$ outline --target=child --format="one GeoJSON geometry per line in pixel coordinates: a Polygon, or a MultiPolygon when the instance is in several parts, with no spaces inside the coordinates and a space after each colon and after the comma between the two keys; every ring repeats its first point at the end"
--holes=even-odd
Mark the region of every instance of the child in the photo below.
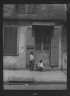
{"type": "Polygon", "coordinates": [[[34,59],[33,52],[31,52],[30,57],[30,70],[34,70],[34,59]]]}
{"type": "Polygon", "coordinates": [[[43,64],[41,59],[40,62],[38,64],[38,69],[39,71],[43,71],[43,64]]]}

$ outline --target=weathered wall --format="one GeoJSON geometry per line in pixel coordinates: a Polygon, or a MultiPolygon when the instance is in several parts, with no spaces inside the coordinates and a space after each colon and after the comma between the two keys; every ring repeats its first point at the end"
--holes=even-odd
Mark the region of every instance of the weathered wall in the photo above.
{"type": "Polygon", "coordinates": [[[61,67],[61,61],[60,63],[61,53],[60,55],[61,51],[61,45],[58,43],[61,43],[60,38],[61,38],[60,35],[62,30],[60,25],[56,25],[58,26],[54,26],[54,33],[51,39],[51,66],[59,67],[57,68],[60,69],[61,67]]]}
{"type": "Polygon", "coordinates": [[[27,30],[26,35],[27,33],[26,38],[27,38],[26,45],[29,46],[34,46],[34,38],[32,30],[32,24],[31,26],[27,26],[27,30]]]}
{"type": "Polygon", "coordinates": [[[38,14],[38,18],[43,18],[46,19],[44,18],[49,19],[61,19],[66,18],[65,5],[61,4],[37,4],[36,13],[37,16],[38,14]],[[59,14],[59,15],[58,16],[58,14],[59,14]]]}
{"type": "MultiPolygon", "coordinates": [[[[48,19],[46,20],[51,19],[53,20],[54,18],[55,20],[58,19],[66,20],[66,9],[67,11],[65,4],[36,4],[36,9],[34,14],[26,14],[20,13],[19,15],[16,11],[18,10],[14,8],[16,8],[14,3],[14,6],[12,3],[11,5],[7,4],[6,7],[4,4],[3,9],[4,14],[3,14],[5,19],[5,17],[8,18],[6,17],[10,18],[8,17],[12,18],[16,18],[14,19],[18,18],[22,19],[20,18],[27,19],[39,19],[37,20],[42,19],[48,19]],[[13,13],[13,14],[12,15],[12,13],[13,13]]],[[[22,4],[21,6],[23,6],[22,4]]],[[[24,10],[23,8],[22,10],[24,10]]]]}
{"type": "Polygon", "coordinates": [[[4,68],[11,68],[9,67],[16,68],[24,68],[26,65],[26,33],[27,27],[25,26],[21,26],[17,28],[18,30],[18,35],[17,44],[18,56],[3,56],[3,64],[4,68]]]}
{"type": "Polygon", "coordinates": [[[62,69],[65,70],[67,69],[67,31],[66,26],[63,26],[62,34],[61,35],[62,39],[61,40],[61,44],[62,56],[62,69]]]}
{"type": "MultiPolygon", "coordinates": [[[[18,56],[3,56],[3,64],[4,68],[10,68],[8,67],[17,68],[25,68],[26,66],[26,58],[27,50],[26,46],[29,45],[31,45],[31,47],[34,43],[34,37],[32,35],[32,26],[31,25],[27,26],[22,25],[17,27],[18,31],[17,47],[18,52],[18,56]]],[[[54,33],[55,33],[51,40],[52,41],[51,44],[52,44],[51,47],[52,48],[51,52],[51,65],[60,65],[58,66],[60,70],[62,66],[65,70],[67,67],[66,68],[67,65],[63,63],[63,54],[66,54],[67,52],[67,46],[66,39],[66,35],[63,34],[66,32],[66,29],[67,28],[63,27],[63,31],[60,26],[56,26],[54,29],[54,33]],[[61,35],[61,39],[60,37],[60,33],[62,33],[61,35]],[[53,47],[55,48],[53,50],[52,46],[53,47]],[[61,44],[58,43],[61,42],[61,44]],[[62,51],[62,55],[61,53],[62,51]],[[55,50],[56,49],[58,50],[55,50]]]]}

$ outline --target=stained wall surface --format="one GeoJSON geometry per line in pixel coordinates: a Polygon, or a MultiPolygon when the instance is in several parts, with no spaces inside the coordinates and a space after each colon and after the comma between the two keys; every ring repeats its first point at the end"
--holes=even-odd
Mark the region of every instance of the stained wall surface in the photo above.
{"type": "Polygon", "coordinates": [[[18,36],[17,41],[17,46],[18,56],[3,56],[3,66],[6,68],[10,68],[8,67],[15,68],[24,68],[26,65],[26,33],[27,27],[25,26],[21,26],[17,27],[18,31],[17,30],[18,35],[17,38],[18,36]]]}
{"type": "Polygon", "coordinates": [[[62,68],[63,70],[67,70],[67,29],[65,25],[63,27],[61,39],[61,44],[62,56],[62,68]]]}

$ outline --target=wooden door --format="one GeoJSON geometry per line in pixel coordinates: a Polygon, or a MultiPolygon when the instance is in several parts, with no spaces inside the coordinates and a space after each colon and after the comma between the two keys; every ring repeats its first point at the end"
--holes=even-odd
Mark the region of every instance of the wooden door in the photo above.
{"type": "MultiPolygon", "coordinates": [[[[42,60],[44,65],[44,69],[46,69],[47,67],[50,66],[50,46],[51,46],[51,31],[49,27],[48,28],[46,28],[47,26],[41,26],[41,27],[39,27],[40,29],[37,28],[38,29],[38,31],[36,29],[37,35],[39,39],[39,36],[40,36],[41,39],[41,42],[38,42],[42,44],[39,44],[39,46],[35,49],[35,65],[37,65],[39,61],[42,60]],[[40,35],[39,35],[38,31],[40,32],[40,35]],[[46,44],[46,47],[44,45],[46,44]],[[38,35],[39,35],[39,36],[38,35]],[[45,40],[46,40],[46,41],[45,40]],[[45,42],[44,41],[45,41],[45,42]]],[[[35,47],[36,47],[36,42],[35,42],[35,47]]],[[[35,38],[36,39],[36,37],[35,38]]]]}
{"type": "Polygon", "coordinates": [[[54,26],[54,34],[52,38],[51,39],[51,66],[55,66],[53,67],[58,66],[59,62],[59,38],[61,30],[61,27],[57,26],[54,26]]]}

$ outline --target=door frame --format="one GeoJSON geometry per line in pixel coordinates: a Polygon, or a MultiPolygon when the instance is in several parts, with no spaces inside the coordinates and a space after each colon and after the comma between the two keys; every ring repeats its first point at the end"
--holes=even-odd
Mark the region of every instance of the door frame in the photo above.
{"type": "MultiPolygon", "coordinates": [[[[53,33],[54,31],[55,22],[33,22],[32,25],[32,33],[33,31],[33,26],[37,25],[38,27],[38,25],[45,26],[53,26],[53,33]]],[[[50,47],[49,52],[50,50],[49,58],[49,62],[50,62],[49,66],[51,67],[51,41],[50,43],[50,47]]]]}

